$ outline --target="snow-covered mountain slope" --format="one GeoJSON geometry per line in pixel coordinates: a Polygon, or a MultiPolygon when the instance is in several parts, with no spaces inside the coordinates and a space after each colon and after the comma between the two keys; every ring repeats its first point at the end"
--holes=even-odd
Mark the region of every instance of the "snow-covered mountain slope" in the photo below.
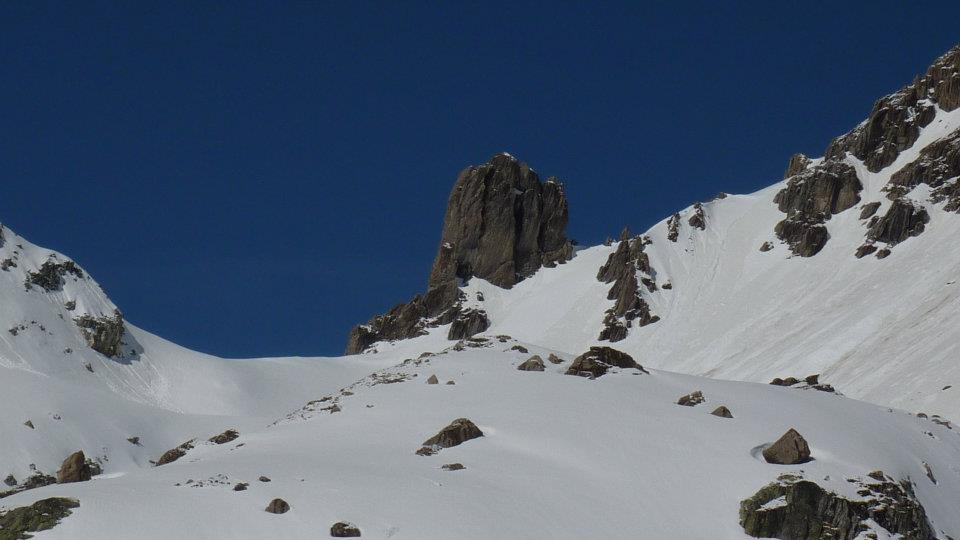
{"type": "MultiPolygon", "coordinates": [[[[883,405],[960,417],[960,261],[957,180],[960,168],[960,46],[937,60],[924,77],[877,103],[870,119],[830,144],[826,157],[813,160],[795,155],[785,179],[750,195],[728,195],[692,206],[658,223],[643,235],[577,251],[572,259],[553,268],[544,268],[509,288],[496,287],[474,271],[460,285],[464,296],[454,308],[462,313],[485,312],[490,332],[504,333],[531,343],[567,351],[581,351],[594,344],[609,343],[658,368],[719,378],[765,382],[777,377],[818,375],[847,395],[883,405]],[[635,299],[629,283],[597,278],[601,267],[613,260],[624,242],[630,243],[631,275],[635,299]]],[[[508,180],[514,174],[502,156],[491,161],[508,180]]],[[[447,333],[444,315],[424,322],[447,333]]],[[[434,267],[450,265],[442,248],[434,267]]],[[[380,343],[369,350],[388,350],[390,343],[380,343]]]]}
{"type": "MultiPolygon", "coordinates": [[[[707,223],[705,231],[688,225],[693,207],[681,212],[679,241],[671,243],[666,219],[646,233],[652,241],[645,250],[656,273],[657,291],[643,293],[659,322],[632,329],[625,340],[613,344],[657,368],[721,378],[766,382],[774,378],[818,373],[849,396],[906,409],[960,416],[960,284],[955,282],[960,276],[960,215],[934,210],[922,236],[902,242],[884,259],[854,257],[864,235],[859,206],[834,216],[827,225],[832,238],[818,255],[807,258],[795,256],[774,237],[774,225],[784,217],[772,201],[784,182],[749,195],[733,195],[702,204],[707,223]],[[757,249],[768,240],[775,246],[770,252],[757,249]]],[[[616,244],[582,249],[567,264],[543,271],[507,290],[474,278],[465,288],[470,299],[480,292],[492,325],[489,331],[506,333],[523,340],[574,352],[598,343],[606,310],[615,303],[606,297],[611,285],[596,280],[597,271],[618,248],[616,244]]],[[[891,203],[877,194],[891,172],[869,173],[851,158],[865,184],[863,200],[891,203]]],[[[923,132],[960,128],[959,109],[938,119],[923,132]]],[[[900,159],[909,160],[914,152],[905,152],[900,159]]]]}
{"type": "Polygon", "coordinates": [[[177,462],[154,468],[108,463],[108,473],[89,482],[51,486],[18,494],[0,502],[6,506],[21,506],[55,494],[80,500],[75,514],[41,538],[323,538],[339,520],[357,524],[364,538],[464,539],[575,538],[746,538],[739,522],[740,502],[784,474],[796,474],[856,501],[866,474],[879,469],[894,479],[910,481],[934,531],[942,538],[960,532],[955,502],[960,499],[959,432],[901,411],[884,409],[830,393],[625,369],[592,380],[564,374],[572,358],[568,355],[542,372],[517,371],[517,366],[534,352],[546,358],[551,351],[534,348],[528,354],[511,349],[516,342],[490,339],[467,348],[402,362],[402,354],[381,353],[398,364],[326,395],[319,387],[314,399],[332,398],[302,409],[295,407],[275,425],[260,425],[225,445],[201,444],[177,462]],[[791,427],[808,439],[813,460],[799,465],[771,465],[758,452],[791,427]],[[426,457],[415,453],[423,441],[460,416],[474,421],[484,435],[426,457]],[[691,407],[676,405],[678,396],[701,389],[707,402],[691,407]],[[287,514],[275,515],[262,511],[273,498],[281,498],[292,507],[287,514]],[[733,419],[709,414],[719,404],[730,408],[733,419]],[[464,470],[443,470],[442,464],[462,463],[464,470]],[[250,484],[244,492],[232,490],[237,483],[250,484]],[[928,479],[925,462],[938,482],[928,479]],[[434,374],[440,384],[425,383],[434,374]],[[338,412],[320,409],[336,404],[338,412]]]}
{"type": "Polygon", "coordinates": [[[565,236],[568,206],[561,181],[546,179],[506,153],[461,173],[449,202],[441,242],[425,293],[352,330],[345,357],[227,360],[185,349],[131,325],[81,266],[0,226],[0,479],[0,528],[9,509],[60,496],[76,498],[80,506],[40,539],[314,538],[350,532],[334,522],[355,522],[365,538],[430,539],[611,538],[960,539],[960,432],[946,418],[960,414],[958,267],[960,220],[960,49],[956,47],[907,88],[879,100],[867,121],[831,143],[822,159],[792,158],[784,180],[751,195],[730,195],[690,206],[640,235],[577,251],[565,236]],[[774,378],[816,374],[821,378],[784,386],[764,384],[774,378]]]}
{"type": "MultiPolygon", "coordinates": [[[[83,447],[91,457],[104,458],[123,466],[144,466],[167,449],[193,437],[211,436],[231,426],[260,426],[299,400],[305,400],[320,388],[333,390],[382,365],[380,358],[340,359],[281,358],[246,360],[227,360],[187,350],[121,320],[116,307],[89,274],[64,255],[40,248],[3,226],[0,261],[8,260],[0,274],[0,410],[0,476],[12,475],[21,482],[32,474],[31,465],[48,474],[56,471],[66,454],[83,447]],[[88,339],[81,325],[89,319],[104,322],[108,331],[117,319],[120,323],[114,339],[88,339]],[[90,341],[104,350],[117,349],[116,356],[108,356],[91,348],[90,341]],[[140,437],[139,446],[126,442],[130,437],[140,437]]],[[[105,333],[103,326],[94,331],[105,333]]]]}

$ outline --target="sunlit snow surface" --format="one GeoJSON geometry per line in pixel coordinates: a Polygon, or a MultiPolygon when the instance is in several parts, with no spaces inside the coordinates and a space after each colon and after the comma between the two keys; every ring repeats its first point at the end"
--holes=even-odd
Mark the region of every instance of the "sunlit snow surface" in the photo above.
{"type": "MultiPolygon", "coordinates": [[[[115,307],[90,277],[66,280],[62,291],[25,290],[24,279],[51,255],[5,228],[0,260],[18,253],[19,265],[0,274],[0,477],[27,478],[31,464],[52,475],[66,455],[79,449],[103,462],[104,474],[90,482],[44,487],[0,500],[0,507],[15,507],[58,494],[80,499],[80,509],[39,539],[324,538],[335,521],[356,522],[365,538],[432,539],[743,538],[738,519],[739,502],[787,471],[853,498],[856,486],[846,481],[879,469],[896,479],[911,481],[936,530],[960,538],[960,431],[911,414],[920,411],[960,418],[960,309],[958,288],[960,216],[931,207],[926,232],[897,246],[887,259],[853,258],[866,230],[857,206],[828,221],[831,238],[822,252],[811,258],[792,257],[772,231],[783,216],[771,202],[781,183],[758,192],[704,203],[707,230],[691,229],[684,210],[677,244],[667,240],[664,222],[648,232],[654,243],[646,248],[659,285],[671,281],[672,289],[643,294],[661,320],[615,344],[652,372],[621,370],[593,380],[562,374],[575,356],[598,342],[609,286],[596,281],[596,272],[616,246],[583,248],[569,263],[541,271],[507,292],[475,278],[465,286],[470,305],[483,306],[493,322],[484,347],[452,350],[443,327],[415,340],[378,344],[376,353],[340,358],[223,359],[190,351],[128,324],[126,355],[110,360],[88,348],[72,319],[80,314],[110,315],[115,307]],[[763,463],[758,450],[792,427],[808,438],[814,460],[800,466],[776,466],[763,463]],[[473,420],[486,435],[428,458],[413,454],[423,441],[459,416],[473,420]],[[836,387],[840,394],[764,385],[771,378],[814,374],[836,387]],[[520,372],[515,367],[531,355],[554,352],[565,361],[542,372],[520,372]],[[172,465],[151,466],[163,452],[193,438],[197,446],[172,465]],[[241,438],[221,446],[203,441],[231,427],[240,430],[241,438]],[[675,400],[695,390],[703,391],[707,403],[683,408],[675,400]],[[263,509],[277,496],[293,507],[282,516],[263,509]],[[731,408],[732,420],[708,414],[720,404],[731,408]],[[443,471],[442,464],[460,462],[466,470],[443,471]],[[939,483],[929,481],[923,464],[928,462],[939,483]],[[777,246],[765,254],[757,248],[767,240],[777,246]],[[231,490],[238,481],[251,484],[245,492],[231,490]],[[520,343],[529,353],[509,350],[520,343]],[[424,382],[435,373],[439,385],[424,382]]],[[[887,200],[880,191],[892,172],[916,157],[919,148],[960,126],[960,110],[937,116],[915,147],[882,172],[873,175],[853,160],[863,183],[862,203],[887,200]]],[[[924,203],[926,195],[919,189],[910,196],[924,203]]]]}

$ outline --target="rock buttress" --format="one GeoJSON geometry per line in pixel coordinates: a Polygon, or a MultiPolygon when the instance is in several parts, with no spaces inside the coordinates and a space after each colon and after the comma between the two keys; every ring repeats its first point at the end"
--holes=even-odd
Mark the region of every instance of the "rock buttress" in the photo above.
{"type": "Polygon", "coordinates": [[[345,354],[361,353],[378,341],[404,339],[425,334],[429,327],[456,323],[451,339],[459,339],[486,330],[490,323],[482,310],[463,308],[464,296],[459,289],[460,284],[475,276],[503,288],[510,288],[542,267],[551,267],[568,261],[573,255],[572,243],[566,238],[568,207],[562,184],[552,177],[543,182],[528,165],[506,154],[498,154],[482,165],[468,167],[460,173],[448,200],[439,248],[430,273],[427,291],[405,304],[397,305],[385,314],[376,316],[367,323],[352,328],[345,354]]]}

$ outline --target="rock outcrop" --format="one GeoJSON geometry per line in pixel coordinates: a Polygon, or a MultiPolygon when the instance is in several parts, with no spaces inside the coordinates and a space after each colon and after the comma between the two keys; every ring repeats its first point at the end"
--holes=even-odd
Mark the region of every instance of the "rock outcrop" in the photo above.
{"type": "Polygon", "coordinates": [[[194,448],[194,440],[190,440],[176,447],[165,452],[156,462],[156,466],[160,466],[174,462],[186,455],[188,451],[194,448]]]}
{"type": "Polygon", "coordinates": [[[465,339],[487,330],[490,325],[490,321],[485,311],[476,309],[468,309],[459,312],[453,321],[448,332],[448,340],[455,340],[465,339]]]}
{"type": "Polygon", "coordinates": [[[693,212],[688,221],[689,226],[702,230],[706,230],[706,217],[702,203],[698,202],[693,205],[693,212]]]}
{"type": "Polygon", "coordinates": [[[57,483],[71,483],[87,481],[91,479],[93,475],[91,468],[87,461],[83,451],[77,451],[65,459],[57,473],[57,483]]]}
{"type": "Polygon", "coordinates": [[[108,316],[94,317],[88,314],[83,315],[74,319],[75,324],[80,328],[81,333],[88,345],[94,350],[108,357],[119,357],[122,353],[122,340],[125,330],[123,317],[119,310],[115,310],[112,317],[108,316]]]}
{"type": "Polygon", "coordinates": [[[705,402],[705,398],[702,391],[695,391],[691,393],[683,396],[678,399],[677,404],[683,406],[688,406],[692,407],[700,404],[705,402]]]}
{"type": "MultiPolygon", "coordinates": [[[[805,167],[789,179],[787,186],[777,193],[774,200],[780,211],[786,213],[787,217],[776,225],[775,234],[789,245],[794,254],[805,257],[813,256],[821,250],[829,238],[826,228],[823,224],[833,215],[852,207],[860,201],[859,195],[863,187],[853,167],[840,161],[828,161],[817,165],[805,167]]],[[[787,167],[789,171],[794,167],[787,167]]]]}
{"type": "Polygon", "coordinates": [[[899,243],[913,236],[917,236],[923,232],[930,219],[926,209],[908,200],[900,198],[894,201],[885,214],[870,227],[867,233],[868,239],[875,241],[884,242],[891,246],[899,243]]]}
{"type": "Polygon", "coordinates": [[[960,130],[956,130],[948,136],[922,149],[918,158],[893,174],[888,184],[884,189],[888,193],[888,197],[895,200],[909,192],[920,184],[925,184],[931,188],[930,201],[934,203],[945,203],[944,210],[960,213],[960,184],[955,179],[960,176],[960,130]]]}
{"type": "Polygon", "coordinates": [[[656,290],[655,272],[650,265],[648,256],[643,250],[649,241],[644,237],[631,237],[629,230],[625,228],[621,234],[616,251],[609,256],[605,264],[598,269],[597,279],[604,283],[612,283],[607,298],[615,301],[614,306],[605,313],[604,326],[598,339],[613,342],[623,340],[634,323],[641,327],[658,321],[659,317],[653,314],[640,289],[640,282],[644,283],[649,291],[656,290]],[[638,281],[638,271],[644,276],[638,281]]]}
{"type": "Polygon", "coordinates": [[[331,526],[330,532],[330,536],[339,538],[350,537],[361,537],[361,533],[358,527],[352,523],[344,522],[337,522],[331,526]]]}
{"type": "Polygon", "coordinates": [[[423,442],[421,447],[417,452],[418,455],[431,455],[444,448],[448,448],[459,445],[469,440],[475,439],[483,436],[483,432],[471,421],[465,418],[460,418],[455,420],[432,437],[423,442]]]}
{"type": "Polygon", "coordinates": [[[265,509],[266,512],[276,514],[284,514],[290,510],[290,505],[284,500],[280,498],[274,498],[268,505],[265,509]]]}
{"type": "Polygon", "coordinates": [[[208,441],[219,445],[228,443],[233,441],[237,439],[240,434],[238,430],[232,429],[228,429],[222,433],[210,438],[208,441]]]}
{"type": "Polygon", "coordinates": [[[720,405],[710,413],[712,415],[724,418],[733,418],[732,412],[726,406],[720,405]]]}
{"type": "Polygon", "coordinates": [[[740,503],[740,523],[747,535],[759,538],[822,540],[830,540],[878,537],[877,525],[885,530],[883,537],[895,537],[907,540],[932,540],[936,538],[923,507],[916,498],[909,482],[896,482],[877,471],[869,476],[870,480],[847,479],[859,485],[862,499],[852,500],[826,490],[814,482],[790,475],[783,475],[777,481],[762,488],[753,496],[740,503]]]}
{"type": "Polygon", "coordinates": [[[593,378],[602,376],[608,372],[611,367],[616,367],[624,369],[637,369],[644,373],[649,373],[629,355],[621,351],[608,347],[600,347],[594,346],[576,358],[566,372],[567,375],[585,376],[593,378]]]}
{"type": "Polygon", "coordinates": [[[960,106],[960,46],[956,46],[936,60],[924,75],[918,77],[909,85],[895,93],[880,99],[876,102],[867,120],[848,133],[833,140],[827,149],[825,155],[826,159],[842,159],[848,152],[864,162],[871,172],[877,172],[894,162],[900,153],[914,144],[919,136],[920,130],[933,120],[937,106],[946,111],[951,111],[960,106]]]}
{"type": "Polygon", "coordinates": [[[539,371],[541,372],[545,370],[545,365],[541,357],[537,355],[534,355],[519,365],[518,365],[517,369],[521,371],[539,371]]]}
{"type": "Polygon", "coordinates": [[[791,428],[775,442],[771,445],[763,450],[762,454],[766,462],[773,464],[782,464],[789,465],[803,463],[809,461],[811,456],[810,449],[807,442],[795,429],[791,428]]]}
{"type": "Polygon", "coordinates": [[[490,323],[483,311],[463,308],[464,299],[458,285],[476,276],[502,288],[509,288],[543,267],[551,267],[565,262],[573,256],[573,245],[566,237],[568,207],[562,184],[552,176],[543,183],[530,167],[507,154],[498,154],[482,165],[468,168],[461,172],[448,200],[439,248],[430,273],[427,292],[351,330],[345,354],[354,354],[364,351],[378,341],[403,339],[423,335],[428,327],[454,323],[458,326],[450,330],[451,339],[459,339],[487,329],[490,323]]]}
{"type": "MultiPolygon", "coordinates": [[[[922,129],[932,121],[938,108],[949,112],[960,106],[960,46],[956,46],[936,60],[927,72],[899,91],[878,100],[866,120],[849,132],[833,140],[826,150],[823,161],[816,164],[801,154],[792,157],[786,171],[787,186],[776,195],[775,201],[787,217],[776,225],[775,231],[778,237],[787,243],[795,254],[806,257],[816,255],[830,239],[824,223],[833,215],[858,203],[862,187],[854,169],[844,161],[849,154],[862,161],[870,171],[875,173],[892,164],[903,151],[914,145],[922,129]]],[[[960,133],[956,133],[923,149],[917,159],[894,174],[885,189],[890,199],[898,201],[915,186],[924,182],[933,188],[931,202],[945,202],[947,211],[960,211],[960,189],[957,182],[950,182],[960,171],[960,133]]],[[[887,216],[869,224],[868,238],[891,238],[896,243],[921,232],[925,214],[909,211],[909,205],[901,201],[887,216]],[[890,231],[890,223],[902,219],[890,231]]],[[[873,201],[862,208],[860,219],[870,219],[880,206],[873,201]]]]}
{"type": "Polygon", "coordinates": [[[59,497],[54,497],[37,501],[29,506],[14,508],[0,514],[0,540],[16,540],[32,538],[31,533],[49,530],[55,527],[62,520],[72,514],[72,510],[80,506],[79,501],[75,499],[59,497]]]}
{"type": "Polygon", "coordinates": [[[59,261],[52,257],[43,263],[37,271],[28,273],[26,284],[28,288],[32,286],[38,286],[49,292],[61,290],[64,284],[64,280],[66,276],[73,276],[81,280],[84,276],[83,271],[72,261],[59,261]]]}

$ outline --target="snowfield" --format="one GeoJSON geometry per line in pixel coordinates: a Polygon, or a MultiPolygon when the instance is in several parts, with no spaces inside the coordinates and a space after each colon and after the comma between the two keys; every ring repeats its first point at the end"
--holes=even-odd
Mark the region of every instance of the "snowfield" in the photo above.
{"type": "MultiPolygon", "coordinates": [[[[484,310],[493,324],[483,334],[461,342],[449,341],[445,325],[414,339],[378,343],[364,354],[334,358],[225,359],[185,349],[126,322],[97,283],[67,257],[34,245],[0,226],[0,482],[0,512],[51,497],[75,497],[81,505],[53,529],[36,534],[38,539],[312,539],[329,537],[334,522],[353,522],[365,538],[425,540],[616,539],[747,539],[740,521],[741,502],[788,473],[852,501],[868,500],[862,485],[881,474],[919,500],[937,539],[960,538],[960,430],[948,421],[960,416],[960,216],[931,204],[925,184],[906,195],[931,214],[924,233],[894,246],[888,258],[854,257],[867,229],[860,206],[877,201],[881,215],[891,203],[881,190],[893,173],[918,157],[920,149],[960,129],[960,109],[937,114],[914,145],[877,174],[849,156],[863,186],[860,203],[825,222],[831,239],[813,258],[795,257],[773,232],[784,215],[772,201],[785,181],[748,195],[731,195],[703,203],[704,230],[687,223],[697,206],[681,211],[676,241],[670,240],[667,219],[645,233],[652,242],[645,249],[657,288],[641,292],[658,322],[631,329],[623,342],[599,342],[611,285],[598,282],[597,272],[619,245],[587,247],[556,268],[544,268],[507,291],[476,277],[463,285],[463,309],[484,310]],[[629,354],[647,370],[617,369],[595,379],[565,374],[574,359],[594,345],[607,345],[629,354]],[[103,469],[93,480],[4,493],[39,473],[54,476],[66,457],[80,449],[103,469]],[[792,427],[808,441],[812,460],[794,465],[767,464],[762,452],[792,427]],[[417,455],[424,441],[460,417],[473,421],[484,435],[429,455],[417,455]],[[772,379],[815,375],[837,392],[766,384],[772,379]],[[547,363],[543,372],[516,369],[536,353],[547,363]],[[677,405],[679,397],[701,390],[707,401],[694,406],[677,405]],[[184,456],[157,467],[162,454],[184,444],[184,456]],[[291,505],[283,515],[264,511],[275,497],[291,505]],[[233,428],[240,437],[220,445],[208,440],[233,428]],[[734,418],[711,415],[722,404],[734,418]]],[[[901,537],[870,520],[856,539],[901,537]]],[[[772,512],[791,503],[787,496],[765,500],[759,508],[772,512]]]]}
{"type": "MultiPolygon", "coordinates": [[[[315,387],[312,399],[333,396],[341,412],[300,413],[279,422],[246,422],[238,439],[222,446],[203,442],[174,463],[154,468],[129,456],[139,450],[112,431],[96,433],[112,446],[106,474],[89,482],[49,486],[2,499],[3,506],[21,506],[52,495],[75,497],[82,503],[72,516],[38,538],[324,538],[335,521],[355,522],[365,538],[462,539],[519,538],[746,538],[737,521],[739,502],[785,472],[801,474],[824,487],[856,498],[847,477],[862,477],[878,468],[894,478],[911,480],[935,530],[956,536],[960,526],[954,503],[960,499],[960,432],[899,410],[886,409],[825,392],[626,369],[593,380],[563,374],[572,356],[560,353],[565,362],[541,372],[520,372],[515,367],[535,352],[546,358],[550,351],[531,346],[528,354],[508,349],[516,343],[492,339],[482,348],[446,352],[402,365],[402,355],[389,354],[385,374],[406,376],[406,381],[373,385],[373,379],[360,375],[352,386],[286,379],[288,388],[315,387]],[[793,426],[810,441],[813,460],[798,466],[767,465],[757,451],[793,426]],[[414,454],[423,441],[460,416],[473,420],[485,435],[427,457],[414,454]],[[704,392],[707,402],[693,407],[678,406],[675,400],[696,389],[704,392]],[[277,496],[290,503],[291,511],[280,516],[263,512],[268,502],[277,496]],[[731,409],[734,419],[720,418],[708,413],[721,404],[731,409]],[[462,463],[465,470],[444,471],[442,464],[462,463]],[[928,480],[923,463],[931,465],[938,483],[928,480]],[[237,482],[250,483],[247,491],[232,491],[237,482]],[[437,375],[440,384],[425,384],[430,375],[437,375]]],[[[180,438],[206,438],[238,424],[239,418],[181,415],[180,438]]],[[[166,436],[145,423],[139,427],[145,441],[166,436]]],[[[90,430],[100,423],[64,416],[63,426],[86,424],[90,430]]],[[[63,427],[44,424],[35,436],[56,436],[63,427]]],[[[110,401],[91,395],[90,406],[107,409],[110,401]]],[[[314,364],[339,369],[334,359],[315,359],[314,364]]],[[[290,412],[298,412],[302,403],[290,403],[290,412]]]]}

